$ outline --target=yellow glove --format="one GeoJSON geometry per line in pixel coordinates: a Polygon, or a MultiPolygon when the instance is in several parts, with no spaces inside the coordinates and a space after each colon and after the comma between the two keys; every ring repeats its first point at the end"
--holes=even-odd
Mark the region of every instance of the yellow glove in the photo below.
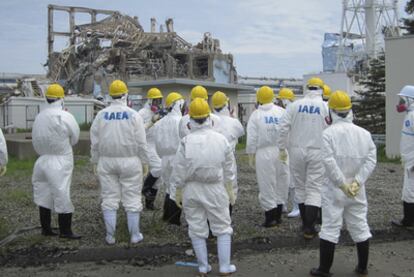
{"type": "Polygon", "coordinates": [[[149,166],[146,164],[144,164],[143,167],[143,176],[147,176],[149,171],[149,166]]]}
{"type": "Polygon", "coordinates": [[[255,169],[255,156],[254,154],[250,154],[248,155],[249,161],[249,166],[253,169],[255,169]]]}
{"type": "Polygon", "coordinates": [[[352,189],[351,184],[342,184],[344,185],[340,185],[339,188],[343,191],[346,196],[350,198],[354,198],[355,196],[354,191],[352,189]]]}
{"type": "Polygon", "coordinates": [[[230,204],[233,206],[235,205],[236,199],[233,188],[233,184],[230,182],[228,182],[225,186],[229,199],[230,204]]]}
{"type": "Polygon", "coordinates": [[[7,167],[5,164],[4,166],[0,166],[0,177],[5,175],[7,171],[7,167]]]}
{"type": "Polygon", "coordinates": [[[176,204],[181,210],[182,208],[182,203],[183,195],[182,190],[181,188],[177,188],[176,190],[175,199],[176,204]]]}
{"type": "Polygon", "coordinates": [[[284,163],[288,163],[287,162],[288,155],[286,149],[279,149],[279,160],[284,163]]]}
{"type": "Polygon", "coordinates": [[[96,177],[98,175],[97,170],[97,166],[95,163],[93,166],[93,172],[96,177]]]}
{"type": "Polygon", "coordinates": [[[360,186],[358,182],[356,181],[354,181],[351,185],[351,191],[352,191],[354,196],[355,196],[359,193],[360,189],[360,186]]]}

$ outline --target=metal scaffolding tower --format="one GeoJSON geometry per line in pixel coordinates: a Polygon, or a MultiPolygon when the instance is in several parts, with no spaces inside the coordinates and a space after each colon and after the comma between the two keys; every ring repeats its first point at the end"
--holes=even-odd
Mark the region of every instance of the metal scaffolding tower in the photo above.
{"type": "Polygon", "coordinates": [[[384,44],[384,36],[399,36],[398,17],[398,0],[343,0],[343,11],[342,15],[340,39],[337,57],[336,72],[350,72],[358,62],[367,60],[370,58],[375,58],[379,52],[383,50],[384,44]]]}

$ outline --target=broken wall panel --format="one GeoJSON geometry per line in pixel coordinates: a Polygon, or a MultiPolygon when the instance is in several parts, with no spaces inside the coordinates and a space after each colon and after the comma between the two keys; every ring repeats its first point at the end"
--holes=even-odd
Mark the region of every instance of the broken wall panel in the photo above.
{"type": "Polygon", "coordinates": [[[167,32],[155,32],[156,20],[151,18],[151,32],[145,32],[139,22],[138,18],[124,15],[117,11],[90,9],[86,8],[49,5],[48,38],[49,45],[48,66],[48,77],[55,81],[60,81],[68,89],[75,93],[92,94],[95,87],[106,88],[108,83],[115,78],[120,78],[124,80],[150,80],[166,78],[184,78],[217,81],[227,83],[235,83],[237,74],[231,54],[222,54],[219,40],[213,38],[209,32],[205,33],[201,42],[194,46],[186,41],[174,32],[173,19],[169,18],[165,23],[167,32]],[[56,11],[69,13],[69,32],[56,32],[54,28],[57,18],[53,16],[56,11]],[[68,46],[60,51],[56,51],[54,43],[57,37],[62,37],[68,40],[68,46]],[[76,18],[80,18],[77,13],[82,13],[82,24],[76,24],[76,18]],[[90,22],[85,24],[89,14],[90,22]]]}

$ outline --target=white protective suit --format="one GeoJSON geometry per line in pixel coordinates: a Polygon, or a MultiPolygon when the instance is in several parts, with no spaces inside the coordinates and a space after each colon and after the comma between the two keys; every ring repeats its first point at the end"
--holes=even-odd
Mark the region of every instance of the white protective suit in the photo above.
{"type": "Polygon", "coordinates": [[[322,224],[321,231],[319,235],[321,239],[329,241],[336,244],[339,238],[343,219],[345,222],[348,230],[354,242],[358,243],[369,239],[371,235],[367,221],[367,215],[368,205],[365,190],[365,184],[368,178],[374,170],[376,163],[376,147],[372,140],[370,133],[364,129],[352,123],[352,112],[346,118],[342,118],[332,113],[333,124],[323,132],[323,142],[324,148],[323,155],[323,163],[326,169],[327,183],[322,189],[322,224]],[[350,198],[338,187],[344,184],[350,184],[354,181],[357,181],[361,187],[359,192],[355,198],[350,198]]]}
{"type": "Polygon", "coordinates": [[[290,171],[291,177],[295,185],[295,202],[318,207],[321,207],[321,187],[324,181],[324,168],[321,159],[322,137],[322,132],[327,126],[326,119],[329,115],[321,96],[322,92],[320,89],[316,91],[308,91],[305,97],[292,103],[287,107],[286,112],[280,123],[280,131],[278,143],[279,149],[289,149],[290,167],[290,171]]]}
{"type": "Polygon", "coordinates": [[[109,210],[113,211],[119,209],[119,202],[122,201],[124,208],[127,212],[139,212],[142,210],[141,195],[143,176],[142,175],[142,164],[148,164],[148,152],[144,124],[140,115],[134,110],[128,107],[124,99],[117,99],[112,102],[110,106],[100,111],[93,122],[91,129],[91,162],[97,164],[97,172],[101,186],[102,210],[109,210]]]}
{"type": "Polygon", "coordinates": [[[154,137],[155,141],[154,142],[156,150],[160,157],[162,161],[162,179],[166,187],[166,192],[171,197],[169,198],[175,200],[175,188],[170,186],[170,179],[174,162],[175,156],[180,143],[179,130],[179,124],[182,117],[181,109],[181,105],[184,105],[184,100],[179,100],[174,103],[173,109],[164,117],[155,124],[153,128],[154,137]]]}
{"type": "MultiPolygon", "coordinates": [[[[182,138],[189,134],[191,131],[190,117],[187,113],[186,115],[184,115],[180,121],[179,128],[179,132],[180,138],[182,138]]],[[[221,129],[221,122],[220,117],[219,117],[216,115],[211,113],[210,116],[210,118],[213,130],[214,130],[220,133],[223,133],[221,129]]]]}
{"type": "Polygon", "coordinates": [[[156,150],[154,140],[155,142],[155,136],[153,132],[153,126],[152,119],[155,114],[152,112],[150,102],[148,101],[143,108],[138,111],[138,114],[142,117],[144,124],[146,132],[146,138],[148,150],[148,154],[149,164],[151,175],[157,178],[161,177],[162,171],[161,173],[162,168],[161,159],[158,154],[156,150]]]}
{"type": "Polygon", "coordinates": [[[414,103],[409,106],[408,111],[404,119],[401,136],[400,146],[400,150],[402,162],[404,166],[404,181],[402,195],[402,201],[409,203],[414,203],[414,172],[411,170],[414,166],[414,103]]]}
{"type": "MultiPolygon", "coordinates": [[[[221,129],[220,133],[224,135],[228,141],[234,153],[235,153],[237,144],[239,138],[245,134],[244,129],[242,125],[238,119],[231,117],[227,105],[218,112],[216,111],[213,113],[220,118],[221,129]]],[[[233,189],[236,199],[237,197],[238,190],[237,177],[237,164],[235,161],[233,170],[235,175],[235,181],[233,185],[233,189]]]]}
{"type": "Polygon", "coordinates": [[[247,135],[246,154],[256,154],[256,170],[257,180],[259,187],[259,199],[261,207],[266,211],[272,210],[279,205],[284,205],[288,195],[289,179],[287,164],[282,162],[278,158],[278,153],[277,140],[279,136],[279,124],[281,119],[285,113],[284,109],[271,103],[267,104],[259,105],[258,109],[253,112],[249,119],[247,127],[247,135]]]}
{"type": "Polygon", "coordinates": [[[226,183],[233,182],[235,177],[233,170],[234,157],[232,149],[224,136],[212,130],[211,126],[211,122],[208,118],[206,122],[200,125],[192,121],[189,123],[192,131],[189,135],[182,139],[178,149],[171,179],[172,186],[178,188],[183,187],[183,209],[189,228],[189,234],[190,238],[208,238],[209,232],[208,219],[213,235],[218,236],[228,234],[232,234],[231,220],[229,212],[229,198],[225,186],[226,183]]]}
{"type": "Polygon", "coordinates": [[[4,166],[7,165],[8,161],[8,155],[6,141],[2,131],[0,127],[0,166],[4,166]]]}
{"type": "Polygon", "coordinates": [[[35,163],[32,178],[34,198],[36,205],[49,209],[61,214],[73,213],[74,209],[70,197],[70,189],[74,164],[72,146],[78,142],[80,130],[78,125],[73,115],[62,109],[62,99],[50,104],[36,116],[32,130],[32,142],[36,153],[40,156],[35,163]]]}

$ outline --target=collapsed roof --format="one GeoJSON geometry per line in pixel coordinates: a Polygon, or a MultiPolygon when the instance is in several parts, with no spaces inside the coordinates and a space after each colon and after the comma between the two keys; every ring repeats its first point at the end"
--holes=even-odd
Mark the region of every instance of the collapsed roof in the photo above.
{"type": "Polygon", "coordinates": [[[139,22],[137,17],[131,17],[116,11],[99,10],[84,8],[49,5],[48,39],[49,43],[48,70],[48,77],[54,81],[59,81],[68,89],[75,93],[91,94],[97,84],[108,83],[111,79],[119,78],[125,80],[148,80],[166,78],[184,78],[205,80],[228,83],[235,83],[237,76],[232,55],[222,53],[219,40],[212,38],[211,33],[205,33],[201,42],[194,46],[179,36],[173,29],[173,19],[168,19],[165,24],[166,32],[163,31],[164,26],[160,25],[160,32],[155,31],[156,23],[155,19],[151,19],[151,32],[145,32],[139,22]],[[69,32],[56,32],[53,28],[53,14],[55,10],[69,12],[69,32]],[[58,52],[54,50],[54,39],[57,35],[69,38],[69,46],[58,52]],[[74,18],[75,13],[89,13],[91,17],[91,23],[79,25],[75,25],[74,18]],[[107,16],[101,20],[96,21],[96,16],[100,14],[107,16]]]}

